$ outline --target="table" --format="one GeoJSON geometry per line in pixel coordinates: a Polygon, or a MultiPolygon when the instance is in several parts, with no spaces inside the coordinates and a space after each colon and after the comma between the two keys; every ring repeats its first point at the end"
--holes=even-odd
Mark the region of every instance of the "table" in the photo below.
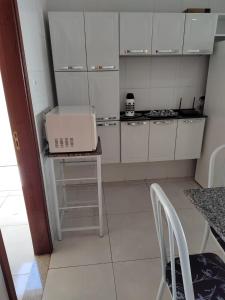
{"type": "Polygon", "coordinates": [[[98,139],[97,147],[95,151],[86,152],[66,153],[50,153],[49,150],[46,150],[46,154],[50,160],[51,172],[51,179],[53,191],[54,199],[54,210],[56,223],[57,233],[58,240],[62,240],[62,232],[71,231],[98,230],[101,237],[103,236],[103,217],[102,194],[101,157],[102,153],[100,137],[98,139]],[[66,199],[66,192],[65,185],[74,184],[74,182],[92,182],[97,180],[98,200],[98,204],[94,203],[86,205],[78,205],[68,206],[66,199]],[[64,214],[65,210],[84,209],[87,208],[98,208],[99,222],[98,226],[69,227],[63,228],[62,225],[62,221],[64,214]],[[68,161],[73,161],[73,163],[83,163],[84,161],[85,158],[85,162],[95,162],[97,168],[96,177],[69,178],[65,178],[64,169],[64,164],[68,161]],[[59,207],[59,203],[57,187],[58,184],[63,185],[63,195],[64,205],[59,207]],[[55,161],[60,161],[62,166],[61,170],[62,178],[57,178],[56,174],[55,165],[55,161]]]}
{"type": "Polygon", "coordinates": [[[202,214],[208,222],[210,227],[212,227],[222,240],[225,242],[225,187],[218,187],[214,188],[206,188],[185,190],[185,195],[189,196],[191,201],[202,214]]]}

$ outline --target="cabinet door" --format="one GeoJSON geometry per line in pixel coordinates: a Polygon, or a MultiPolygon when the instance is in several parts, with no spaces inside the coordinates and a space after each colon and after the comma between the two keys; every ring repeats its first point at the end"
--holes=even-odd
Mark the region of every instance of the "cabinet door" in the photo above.
{"type": "Polygon", "coordinates": [[[152,50],[152,54],[157,55],[171,55],[182,54],[183,40],[184,33],[185,13],[155,13],[153,16],[153,31],[152,50]]]}
{"type": "Polygon", "coordinates": [[[83,13],[79,12],[49,12],[49,21],[51,40],[53,60],[54,62],[54,70],[66,70],[81,71],[87,69],[86,62],[85,38],[84,23],[84,18],[83,13]]]}
{"type": "Polygon", "coordinates": [[[177,125],[177,120],[160,120],[156,121],[151,121],[150,124],[149,146],[149,160],[152,161],[163,161],[174,160],[175,148],[176,135],[177,125]]]}
{"type": "Polygon", "coordinates": [[[100,137],[101,141],[102,151],[102,163],[119,163],[120,161],[120,123],[119,121],[113,122],[98,122],[97,125],[97,132],[100,137]]]}
{"type": "Polygon", "coordinates": [[[176,160],[187,159],[195,159],[200,158],[203,138],[204,129],[205,123],[205,119],[185,119],[183,120],[178,120],[177,135],[176,143],[175,158],[176,160]]]}
{"type": "Polygon", "coordinates": [[[148,161],[148,150],[149,128],[149,122],[147,121],[143,121],[137,122],[121,122],[121,160],[123,163],[136,162],[144,162],[148,161]]]}
{"type": "Polygon", "coordinates": [[[87,56],[88,70],[92,71],[99,70],[119,70],[119,50],[118,17],[118,13],[108,13],[103,12],[99,13],[93,12],[85,13],[85,24],[86,38],[87,56]]]}
{"type": "Polygon", "coordinates": [[[115,72],[92,72],[88,73],[89,83],[90,104],[95,106],[96,112],[97,120],[119,120],[120,107],[119,94],[119,71],[115,72]]]}
{"type": "Polygon", "coordinates": [[[151,55],[152,28],[152,13],[132,13],[120,13],[120,55],[151,55]]]}
{"type": "Polygon", "coordinates": [[[184,39],[183,54],[209,54],[213,53],[214,39],[215,34],[216,30],[217,20],[217,14],[186,14],[185,31],[184,39]]]}
{"type": "Polygon", "coordinates": [[[56,87],[57,91],[58,105],[89,105],[88,84],[87,72],[55,72],[56,87]]]}

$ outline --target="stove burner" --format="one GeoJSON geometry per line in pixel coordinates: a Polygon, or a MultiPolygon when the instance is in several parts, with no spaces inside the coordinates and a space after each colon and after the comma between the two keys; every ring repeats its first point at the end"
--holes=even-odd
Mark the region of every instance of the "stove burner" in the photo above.
{"type": "Polygon", "coordinates": [[[146,115],[144,116],[151,117],[173,117],[178,116],[178,112],[177,112],[173,110],[151,110],[143,115],[146,115]]]}

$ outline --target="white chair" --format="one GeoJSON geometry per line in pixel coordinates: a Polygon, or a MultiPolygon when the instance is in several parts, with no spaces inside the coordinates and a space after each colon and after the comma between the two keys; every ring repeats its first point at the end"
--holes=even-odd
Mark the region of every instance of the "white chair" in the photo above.
{"type": "MultiPolygon", "coordinates": [[[[217,156],[220,152],[220,151],[225,149],[225,145],[220,145],[222,146],[217,147],[212,153],[210,157],[209,165],[208,182],[208,188],[212,188],[214,185],[215,166],[215,163],[217,156]]],[[[205,227],[205,228],[202,242],[200,251],[203,252],[204,252],[207,244],[210,232],[211,232],[213,236],[219,244],[221,248],[225,251],[225,243],[215,231],[212,227],[211,229],[210,227],[207,221],[206,220],[205,227]]]]}
{"type": "Polygon", "coordinates": [[[161,300],[165,286],[169,287],[171,294],[173,300],[177,299],[181,300],[185,299],[190,300],[199,299],[197,300],[225,299],[225,291],[224,287],[225,283],[225,263],[215,254],[210,253],[193,255],[189,255],[186,239],[181,223],[174,208],[161,188],[158,184],[151,184],[150,191],[154,214],[157,234],[159,242],[161,259],[162,277],[157,296],[157,300],[161,300]],[[167,255],[165,235],[163,223],[163,217],[162,212],[164,212],[168,227],[169,239],[169,255],[167,255]],[[175,241],[177,246],[179,257],[175,258],[175,241]]]}

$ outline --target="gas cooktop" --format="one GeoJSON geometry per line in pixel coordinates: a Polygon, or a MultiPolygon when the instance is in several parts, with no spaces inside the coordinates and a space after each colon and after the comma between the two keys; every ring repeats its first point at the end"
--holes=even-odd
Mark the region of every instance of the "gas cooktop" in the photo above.
{"type": "Polygon", "coordinates": [[[122,120],[127,120],[125,119],[131,120],[131,119],[135,120],[142,119],[146,119],[163,118],[171,118],[176,117],[179,115],[178,111],[174,110],[150,110],[146,111],[139,111],[135,112],[135,115],[131,117],[132,116],[127,116],[126,117],[125,112],[121,112],[121,114],[120,115],[122,120]]]}

